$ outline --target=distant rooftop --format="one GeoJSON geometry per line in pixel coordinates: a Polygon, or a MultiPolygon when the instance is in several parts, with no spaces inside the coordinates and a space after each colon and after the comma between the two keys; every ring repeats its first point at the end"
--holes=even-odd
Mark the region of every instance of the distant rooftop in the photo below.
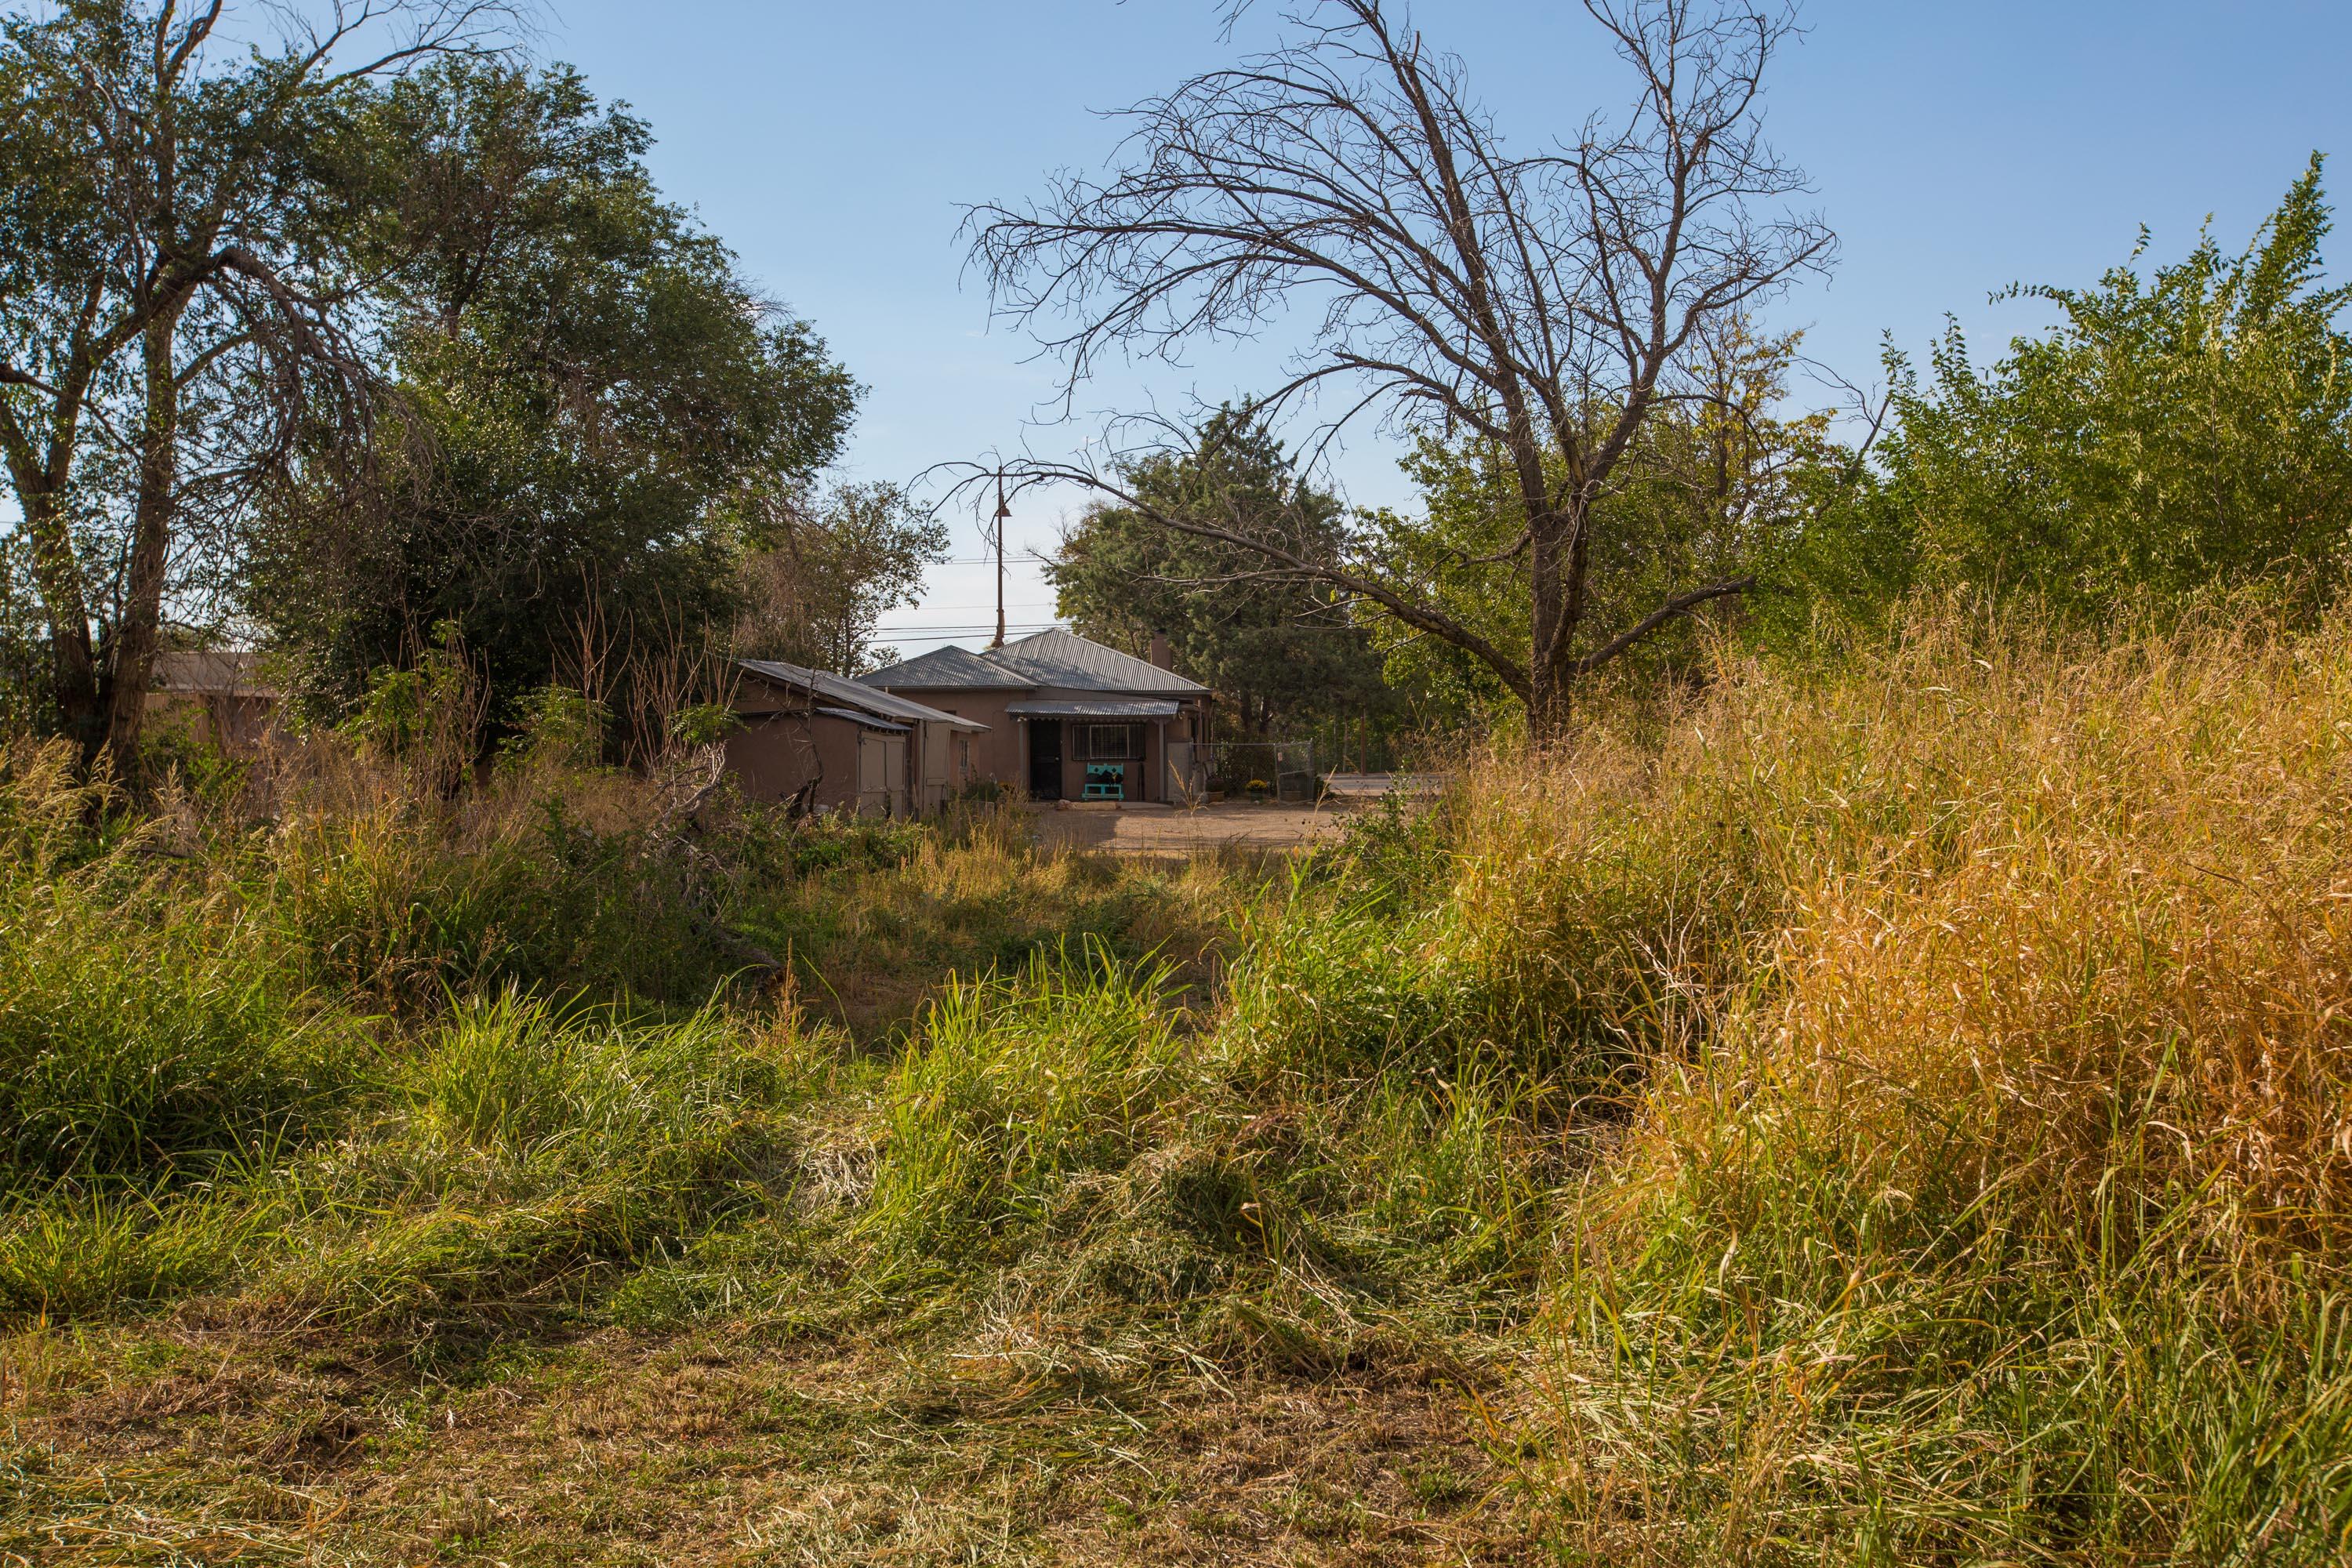
{"type": "Polygon", "coordinates": [[[156,689],[167,692],[215,694],[275,695],[260,674],[258,654],[249,650],[194,650],[158,652],[154,658],[151,677],[156,689]]]}
{"type": "Polygon", "coordinates": [[[1009,684],[1006,668],[958,647],[946,646],[856,679],[864,685],[917,690],[1002,690],[1009,684]]]}
{"type": "Polygon", "coordinates": [[[1133,697],[1186,697],[1208,695],[1206,686],[1065,629],[1049,629],[977,654],[951,645],[858,678],[860,683],[887,690],[1090,691],[1133,697]]]}

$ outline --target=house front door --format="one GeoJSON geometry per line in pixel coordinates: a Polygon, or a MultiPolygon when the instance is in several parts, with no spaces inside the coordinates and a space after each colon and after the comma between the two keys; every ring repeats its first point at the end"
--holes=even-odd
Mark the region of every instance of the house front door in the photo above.
{"type": "Polygon", "coordinates": [[[1064,724],[1059,720],[1026,721],[1030,757],[1029,795],[1035,800],[1058,800],[1062,797],[1064,724]]]}

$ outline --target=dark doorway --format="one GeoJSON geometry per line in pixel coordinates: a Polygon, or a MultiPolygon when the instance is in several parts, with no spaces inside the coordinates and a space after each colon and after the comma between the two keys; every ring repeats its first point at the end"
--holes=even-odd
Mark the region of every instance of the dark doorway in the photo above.
{"type": "Polygon", "coordinates": [[[1030,773],[1029,794],[1035,800],[1058,800],[1062,798],[1064,724],[1058,720],[1028,721],[1026,726],[1030,743],[1030,773]]]}

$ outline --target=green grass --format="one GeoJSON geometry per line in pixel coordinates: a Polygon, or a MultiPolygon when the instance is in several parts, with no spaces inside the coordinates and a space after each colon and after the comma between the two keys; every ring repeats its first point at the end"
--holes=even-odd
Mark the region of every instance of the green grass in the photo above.
{"type": "Polygon", "coordinates": [[[235,1275],[240,1257],[276,1230],[282,1216],[268,1200],[227,1202],[62,1186],[40,1197],[19,1202],[0,1216],[0,1312],[16,1321],[63,1321],[97,1320],[149,1310],[215,1286],[235,1275]]]}
{"type": "Polygon", "coordinates": [[[365,1068],[372,1044],[363,1020],[319,999],[249,907],[231,890],[182,884],[152,851],[163,847],[156,830],[85,831],[83,815],[103,796],[67,783],[58,756],[22,751],[0,762],[0,1187],[42,1186],[58,1178],[99,1176],[167,1180],[208,1156],[253,1157],[261,1150],[300,1138],[331,1120],[333,1102],[365,1068]]]}
{"type": "Polygon", "coordinates": [[[1155,867],[1039,853],[994,814],[932,826],[793,826],[727,806],[682,847],[661,802],[609,775],[508,775],[457,801],[319,804],[278,823],[111,819],[29,752],[0,781],[13,942],[0,957],[0,1039],[21,1065],[0,1237],[23,1498],[0,1534],[135,1518],[160,1541],[268,1524],[266,1506],[197,1481],[286,1447],[305,1497],[339,1510],[329,1560],[753,1558],[789,1539],[815,1560],[1113,1561],[1256,1552],[1299,1562],[2328,1563],[2352,1552],[2352,630],[2190,632],[2097,646],[1922,612],[1892,641],[1804,667],[1727,661],[1704,691],[1596,706],[1578,742],[1553,754],[1468,760],[1433,811],[1379,810],[1305,865],[1155,867]],[[1317,1447],[1277,1410],[1392,1436],[1317,1447]],[[664,1456],[636,1482],[579,1466],[621,1450],[664,1456]],[[447,1443],[435,1493],[398,1483],[447,1443]]]}

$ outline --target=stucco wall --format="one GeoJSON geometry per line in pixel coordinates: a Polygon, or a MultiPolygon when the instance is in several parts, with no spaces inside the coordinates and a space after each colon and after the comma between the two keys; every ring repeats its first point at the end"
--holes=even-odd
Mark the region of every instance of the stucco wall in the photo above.
{"type": "Polygon", "coordinates": [[[848,721],[822,714],[774,712],[742,714],[745,727],[726,738],[727,766],[739,777],[746,798],[773,802],[790,797],[813,777],[819,781],[811,803],[817,809],[855,809],[857,802],[857,749],[861,727],[848,721]]]}
{"type": "Polygon", "coordinates": [[[987,732],[971,735],[971,770],[976,776],[1009,784],[1024,784],[1026,757],[1018,723],[1006,713],[1007,705],[1020,699],[1017,693],[961,690],[928,691],[910,689],[898,694],[933,708],[989,726],[987,732]]]}

